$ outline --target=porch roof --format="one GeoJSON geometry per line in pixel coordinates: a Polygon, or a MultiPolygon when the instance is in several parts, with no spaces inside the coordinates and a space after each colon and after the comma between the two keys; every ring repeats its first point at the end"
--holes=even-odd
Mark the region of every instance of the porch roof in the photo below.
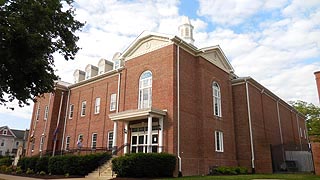
{"type": "Polygon", "coordinates": [[[149,116],[154,117],[160,118],[165,116],[167,112],[165,111],[167,110],[161,110],[153,108],[146,108],[148,109],[143,109],[129,110],[116,113],[110,114],[109,117],[112,121],[131,121],[141,119],[147,119],[149,116]]]}

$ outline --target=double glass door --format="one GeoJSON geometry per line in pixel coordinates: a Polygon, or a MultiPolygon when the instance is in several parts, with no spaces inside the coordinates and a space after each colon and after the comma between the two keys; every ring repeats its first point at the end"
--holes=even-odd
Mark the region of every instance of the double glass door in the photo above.
{"type": "MultiPolygon", "coordinates": [[[[148,148],[147,144],[148,138],[147,131],[139,131],[137,132],[132,132],[131,137],[131,153],[139,153],[139,152],[143,153],[147,153],[147,148],[148,148]]],[[[158,152],[158,135],[157,131],[153,132],[152,133],[152,152],[158,152]]],[[[140,127],[139,129],[141,129],[140,127]]]]}

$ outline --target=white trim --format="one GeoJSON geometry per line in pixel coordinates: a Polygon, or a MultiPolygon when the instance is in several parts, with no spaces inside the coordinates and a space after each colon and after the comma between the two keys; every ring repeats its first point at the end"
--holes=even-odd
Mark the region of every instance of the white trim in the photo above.
{"type": "Polygon", "coordinates": [[[100,106],[101,98],[99,97],[98,96],[95,100],[94,113],[95,114],[99,114],[100,112],[100,106]]]}
{"type": "Polygon", "coordinates": [[[114,135],[113,131],[110,131],[106,134],[108,135],[107,138],[107,149],[110,150],[112,149],[113,145],[113,141],[114,135]],[[112,138],[110,141],[110,135],[112,132],[112,138]],[[110,144],[111,142],[111,146],[109,146],[110,144]]]}
{"type": "Polygon", "coordinates": [[[74,104],[70,104],[69,109],[69,113],[68,118],[71,119],[73,118],[74,110],[74,104]]]}
{"type": "Polygon", "coordinates": [[[92,137],[91,141],[92,139],[91,144],[91,149],[96,149],[97,145],[97,140],[98,134],[96,133],[92,133],[92,137]],[[92,144],[96,143],[95,144],[95,145],[92,144]],[[95,141],[94,139],[95,136],[95,141]]]}
{"type": "Polygon", "coordinates": [[[86,114],[86,100],[84,100],[83,102],[82,100],[81,107],[81,115],[80,113],[81,117],[84,117],[86,114]]]}
{"type": "Polygon", "coordinates": [[[140,75],[139,82],[139,88],[138,105],[138,109],[150,108],[152,105],[152,83],[153,75],[151,71],[150,70],[146,70],[140,75]],[[147,74],[149,73],[152,75],[148,77],[142,77],[146,74],[147,74]],[[145,92],[147,96],[147,98],[145,101],[144,98],[145,92]],[[145,103],[146,100],[146,105],[145,103]]]}
{"type": "Polygon", "coordinates": [[[48,118],[49,110],[49,106],[47,104],[45,107],[44,120],[47,120],[48,118]]]}
{"type": "Polygon", "coordinates": [[[164,116],[166,115],[166,111],[162,110],[160,110],[152,108],[147,108],[149,109],[143,109],[131,110],[123,111],[119,113],[117,113],[109,114],[109,117],[112,121],[116,121],[121,120],[130,121],[140,119],[147,119],[149,115],[150,116],[159,118],[164,116]]]}
{"type": "Polygon", "coordinates": [[[110,111],[115,111],[117,107],[117,103],[118,105],[117,100],[117,95],[118,94],[114,93],[110,95],[110,111]]]}
{"type": "Polygon", "coordinates": [[[215,131],[215,151],[218,152],[224,152],[224,145],[223,136],[223,132],[221,131],[215,131]]]}
{"type": "Polygon", "coordinates": [[[213,112],[214,116],[222,117],[222,113],[221,106],[222,108],[221,99],[221,89],[219,85],[215,80],[212,84],[213,101],[213,112]],[[217,106],[217,111],[216,109],[217,106]]]}
{"type": "Polygon", "coordinates": [[[70,141],[71,137],[70,136],[66,136],[65,143],[65,150],[69,150],[70,146],[70,141]]]}

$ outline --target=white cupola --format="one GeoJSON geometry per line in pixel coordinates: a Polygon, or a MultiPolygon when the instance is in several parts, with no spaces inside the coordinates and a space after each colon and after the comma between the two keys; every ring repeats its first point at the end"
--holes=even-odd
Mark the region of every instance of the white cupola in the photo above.
{"type": "Polygon", "coordinates": [[[188,43],[192,44],[192,46],[194,42],[193,35],[193,28],[194,28],[191,24],[189,18],[185,16],[183,16],[182,19],[182,23],[178,28],[179,33],[181,38],[188,43]]]}

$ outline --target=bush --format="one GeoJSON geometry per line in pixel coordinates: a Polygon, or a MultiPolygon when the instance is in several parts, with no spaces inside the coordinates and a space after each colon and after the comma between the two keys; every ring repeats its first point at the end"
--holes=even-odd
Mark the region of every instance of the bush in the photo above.
{"type": "Polygon", "coordinates": [[[34,171],[32,169],[28,168],[27,167],[26,174],[34,174],[34,171]]]}
{"type": "Polygon", "coordinates": [[[36,169],[37,163],[39,161],[40,157],[33,156],[35,157],[24,157],[19,160],[18,165],[19,166],[21,167],[22,171],[26,172],[28,168],[31,169],[36,169]]]}
{"type": "Polygon", "coordinates": [[[11,166],[12,165],[12,161],[14,161],[8,156],[6,157],[2,157],[0,160],[0,166],[4,165],[7,166],[11,166]]]}
{"type": "Polygon", "coordinates": [[[102,164],[103,163],[98,163],[102,160],[106,161],[110,159],[112,155],[105,153],[98,153],[96,154],[92,154],[84,156],[67,155],[63,156],[59,156],[51,157],[49,160],[48,167],[48,171],[52,174],[59,175],[63,175],[67,174],[72,175],[85,175],[91,172],[97,168],[98,166],[102,164]]]}
{"type": "Polygon", "coordinates": [[[41,176],[46,175],[46,172],[44,171],[40,171],[39,175],[43,175],[41,176]]]}
{"type": "Polygon", "coordinates": [[[49,157],[42,157],[37,159],[35,167],[34,166],[35,172],[42,172],[42,171],[46,173],[48,172],[48,167],[49,157]]]}
{"type": "Polygon", "coordinates": [[[213,170],[211,170],[210,175],[232,175],[243,174],[247,174],[247,168],[241,167],[231,167],[221,166],[219,167],[213,168],[213,170]]]}
{"type": "Polygon", "coordinates": [[[23,172],[20,166],[18,166],[15,171],[17,175],[18,174],[22,174],[23,172]]]}
{"type": "Polygon", "coordinates": [[[112,167],[118,176],[123,177],[169,177],[173,176],[173,172],[175,168],[176,160],[176,156],[165,153],[138,153],[136,154],[128,154],[124,156],[113,159],[112,163],[112,167]]]}

